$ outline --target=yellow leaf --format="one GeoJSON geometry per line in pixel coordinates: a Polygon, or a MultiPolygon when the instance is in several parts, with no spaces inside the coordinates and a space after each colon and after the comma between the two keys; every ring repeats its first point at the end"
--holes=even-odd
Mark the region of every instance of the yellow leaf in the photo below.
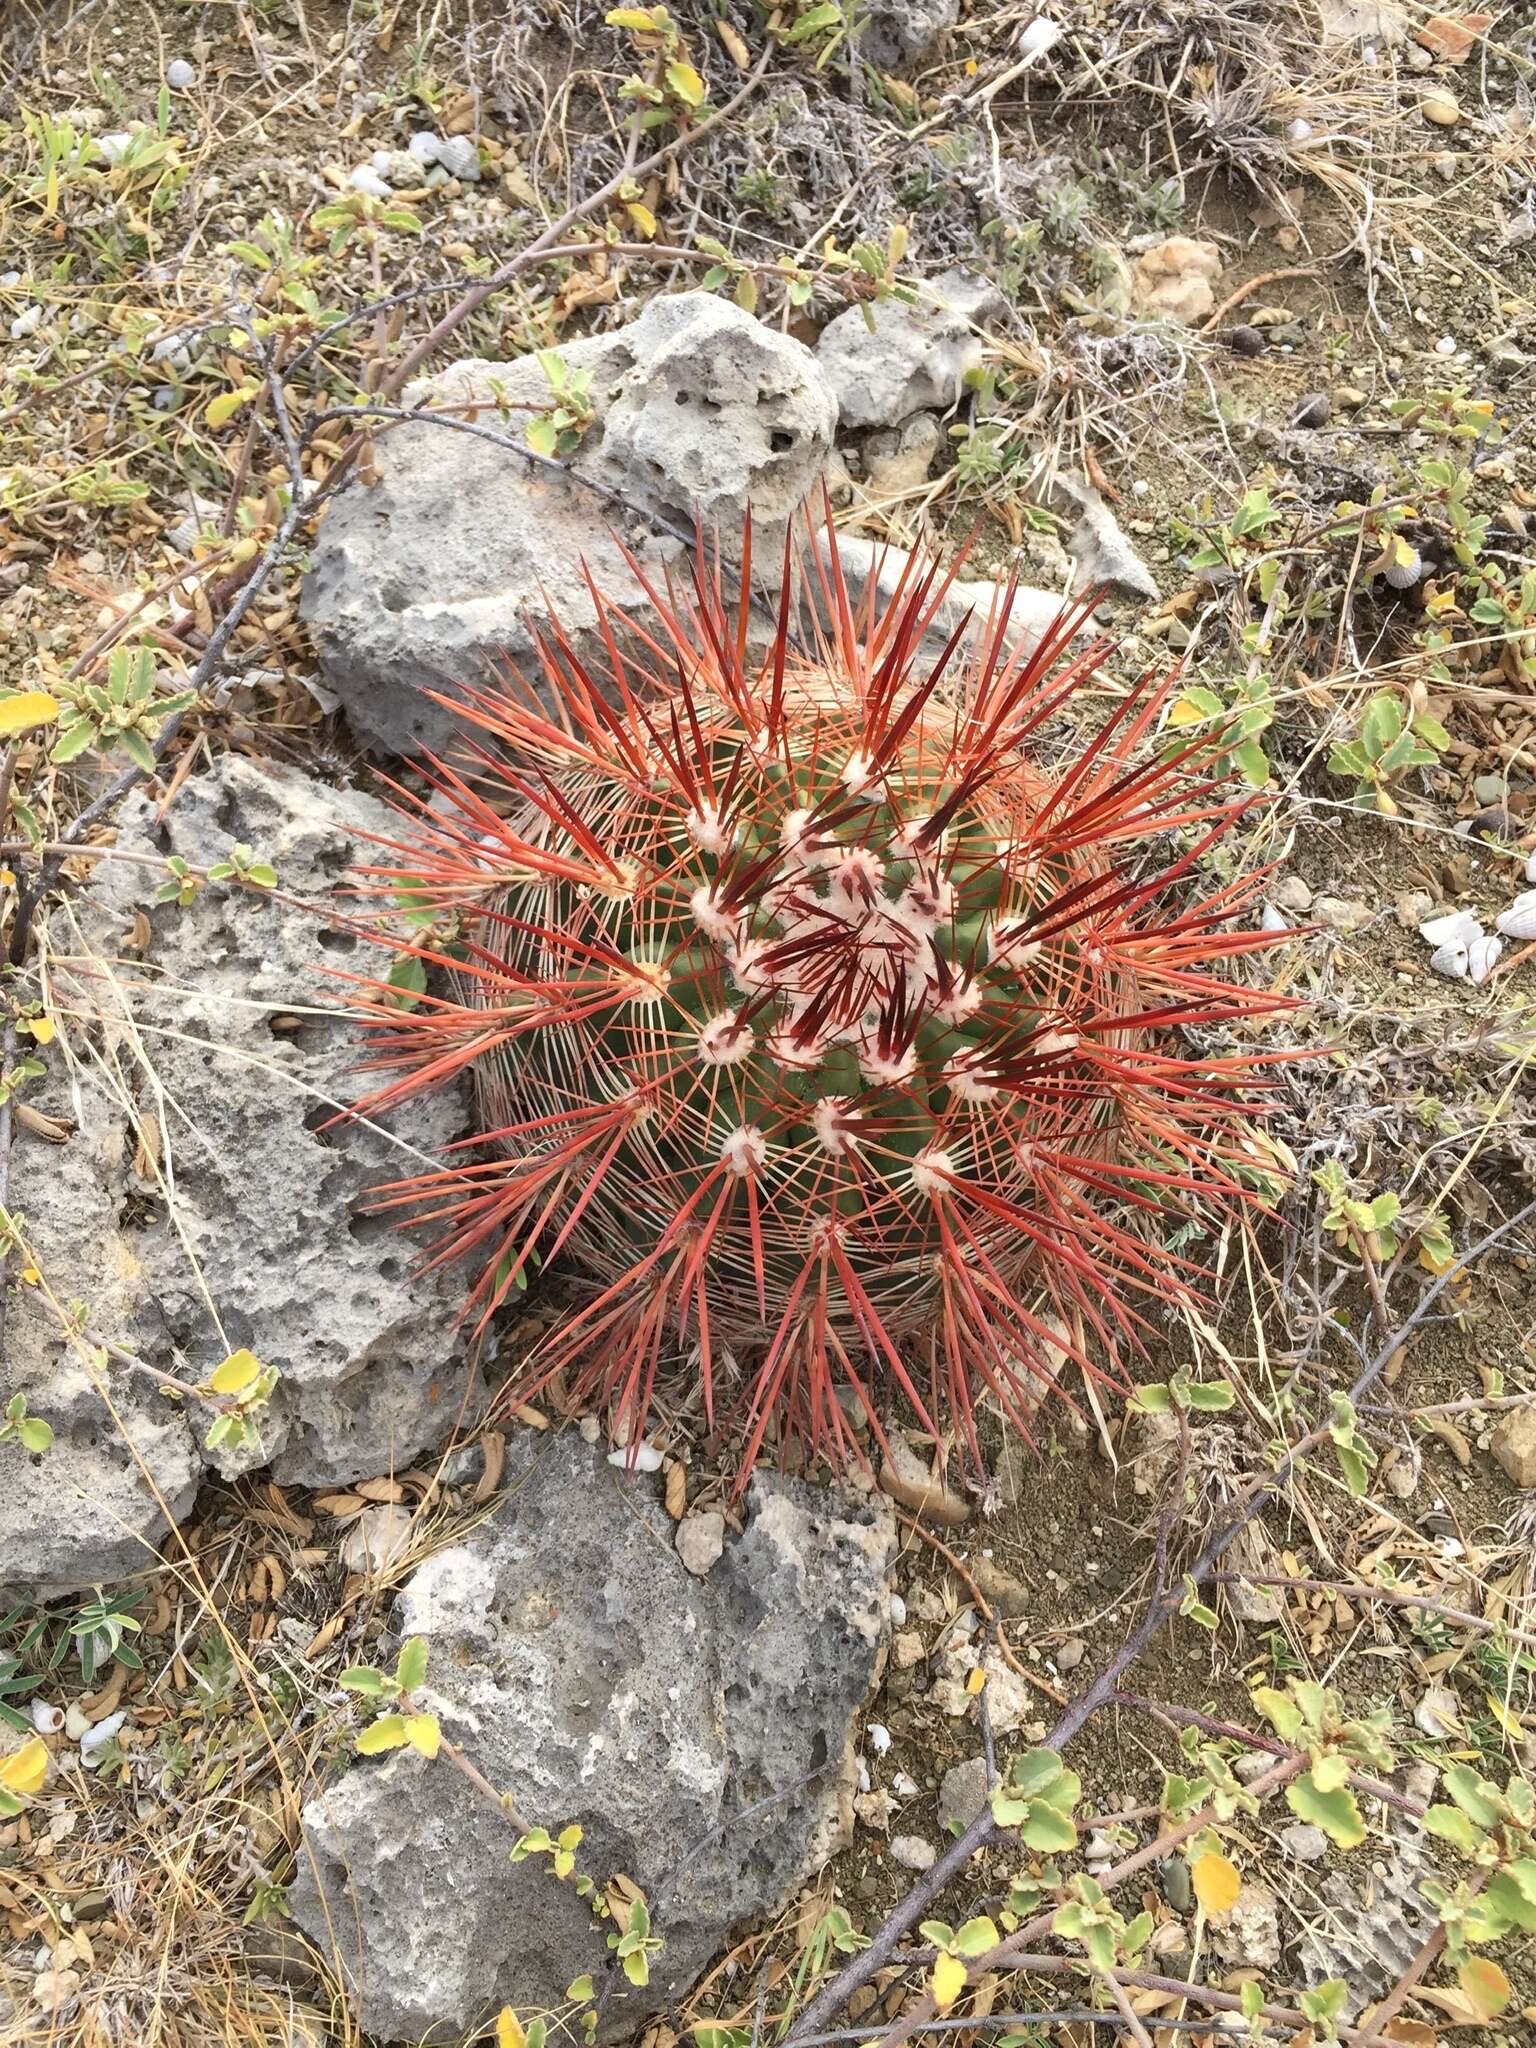
{"type": "Polygon", "coordinates": [[[1526,1734],[1522,1717],[1515,1713],[1490,1691],[1485,1695],[1488,1707],[1505,1733],[1513,1741],[1522,1743],[1526,1734]]]}
{"type": "Polygon", "coordinates": [[[953,2004],[965,1987],[967,1974],[965,1962],[959,1957],[942,1952],[936,1960],[931,1977],[930,1990],[935,2003],[941,2011],[953,2004]]]}
{"type": "Polygon", "coordinates": [[[965,1683],[965,1690],[968,1695],[973,1696],[978,1695],[983,1689],[987,1681],[987,1671],[982,1667],[977,1667],[970,1672],[965,1683]]]}
{"type": "Polygon", "coordinates": [[[1204,722],[1208,715],[1187,697],[1181,697],[1171,706],[1167,715],[1168,726],[1181,727],[1204,722]]]}
{"type": "Polygon", "coordinates": [[[426,1713],[416,1713],[404,1718],[404,1726],[406,1739],[412,1747],[429,1760],[435,1758],[439,1750],[441,1739],[440,1725],[434,1715],[426,1713]]]}
{"type": "Polygon", "coordinates": [[[38,1045],[46,1045],[52,1042],[56,1035],[55,1027],[51,1019],[43,1016],[22,1020],[22,1028],[26,1030],[38,1045]]]}
{"type": "Polygon", "coordinates": [[[410,1739],[404,1717],[397,1714],[384,1714],[360,1732],[357,1741],[357,1752],[362,1755],[382,1754],[400,1747],[410,1739]]]}
{"type": "Polygon", "coordinates": [[[609,11],[604,18],[608,25],[628,29],[636,33],[656,32],[657,23],[651,10],[632,8],[618,8],[609,11]]]}
{"type": "Polygon", "coordinates": [[[237,1395],[254,1382],[263,1370],[260,1362],[249,1349],[240,1349],[229,1355],[214,1372],[209,1382],[211,1390],[222,1395],[237,1395]]]}
{"type": "Polygon", "coordinates": [[[1481,2021],[1488,2021],[1498,2016],[1509,2004],[1512,1994],[1510,1982],[1500,1966],[1487,1957],[1470,1957],[1458,1970],[1458,1982],[1461,1989],[1481,2021]]]}
{"type": "Polygon", "coordinates": [[[507,2006],[500,2010],[496,2023],[496,2038],[497,2048],[525,2048],[526,2040],[525,2030],[511,2007],[507,2006]]]}
{"type": "Polygon", "coordinates": [[[216,428],[226,424],[256,393],[258,387],[254,385],[244,385],[233,390],[222,393],[210,400],[205,410],[205,421],[208,426],[216,428]]]}
{"type": "Polygon", "coordinates": [[[1199,1857],[1192,1866],[1193,1887],[1200,1906],[1208,1913],[1221,1913],[1230,1910],[1237,1900],[1241,1886],[1240,1874],[1232,1862],[1219,1852],[1209,1851],[1199,1857]]]}
{"type": "Polygon", "coordinates": [[[51,722],[59,716],[60,704],[50,693],[40,691],[26,691],[13,694],[0,701],[0,736],[12,736],[51,722]]]}
{"type": "Polygon", "coordinates": [[[0,1787],[18,1797],[31,1797],[41,1789],[47,1773],[49,1753],[41,1738],[35,1734],[16,1752],[0,1761],[0,1787]]]}
{"type": "Polygon", "coordinates": [[[626,211],[634,226],[644,239],[649,240],[654,238],[657,227],[656,217],[650,208],[638,201],[626,202],[626,211]]]}
{"type": "Polygon", "coordinates": [[[680,61],[667,65],[665,74],[668,85],[680,100],[690,108],[700,106],[706,95],[705,82],[692,64],[680,61]]]}

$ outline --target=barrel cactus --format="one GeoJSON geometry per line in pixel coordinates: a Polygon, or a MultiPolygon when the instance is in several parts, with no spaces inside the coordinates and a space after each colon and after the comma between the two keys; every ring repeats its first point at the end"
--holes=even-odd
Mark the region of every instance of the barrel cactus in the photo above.
{"type": "Polygon", "coordinates": [[[476,1136],[444,1171],[399,1184],[383,1200],[434,1220],[437,1258],[472,1260],[471,1313],[485,1320],[540,1260],[561,1257],[587,1287],[520,1383],[523,1398],[559,1369],[572,1399],[601,1400],[621,1441],[641,1439],[659,1382],[692,1362],[708,1425],[731,1424],[745,1473],[768,1440],[845,1456],[898,1405],[974,1450],[980,1401],[1023,1430],[1065,1365],[1112,1380],[1149,1325],[1148,1310],[1200,1287],[1200,1253],[1238,1206],[1262,1196],[1275,1158],[1251,1120],[1269,1058],[1250,1030],[1279,1000],[1218,970],[1272,937],[1230,928],[1252,900],[1252,882],[1200,884],[1244,800],[1207,773],[1211,751],[1166,729],[1166,681],[1114,695],[1086,737],[1080,719],[1101,648],[1072,653],[1079,610],[1032,654],[1010,653],[1004,615],[938,659],[924,639],[945,588],[936,568],[910,569],[893,597],[850,602],[831,543],[812,559],[826,625],[795,633],[788,573],[765,651],[702,557],[687,595],[653,593],[654,613],[635,628],[599,604],[608,657],[602,687],[556,628],[543,651],[539,693],[517,680],[468,695],[463,758],[435,765],[379,880],[396,904],[397,970],[361,1004],[381,1080],[372,1109],[468,1069],[480,1118],[476,1136]]]}

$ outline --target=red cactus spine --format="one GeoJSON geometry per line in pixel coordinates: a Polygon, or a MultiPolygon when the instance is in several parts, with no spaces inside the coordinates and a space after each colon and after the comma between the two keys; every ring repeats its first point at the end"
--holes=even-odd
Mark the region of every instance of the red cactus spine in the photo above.
{"type": "Polygon", "coordinates": [[[1217,969],[1272,938],[1229,928],[1253,897],[1253,881],[1195,894],[1202,858],[1244,806],[1201,770],[1208,754],[1157,734],[1168,685],[1144,679],[1060,759],[1046,730],[1095,673],[1102,647],[1071,655],[1078,610],[1033,655],[1008,654],[1005,606],[967,659],[921,651],[946,585],[935,568],[911,569],[889,601],[850,601],[833,546],[824,542],[812,562],[829,628],[793,644],[789,566],[767,654],[749,654],[749,599],[727,610],[717,567],[700,556],[688,597],[653,595],[654,617],[633,630],[598,602],[612,679],[606,696],[556,628],[543,654],[543,700],[515,681],[467,701],[468,759],[428,771],[433,790],[377,880],[413,909],[392,941],[431,970],[432,988],[407,1012],[377,983],[359,1004],[384,1081],[373,1110],[468,1069],[484,1127],[448,1170],[398,1185],[386,1199],[436,1223],[435,1259],[475,1261],[472,1307],[483,1321],[506,1298],[533,1256],[566,1258],[593,1286],[544,1349],[522,1393],[566,1367],[573,1396],[603,1398],[620,1433],[639,1438],[667,1363],[696,1352],[707,1422],[730,1400],[747,1472],[771,1430],[842,1459],[857,1448],[851,1406],[881,1434],[880,1379],[933,1431],[951,1424],[974,1453],[976,1401],[986,1395],[1021,1430],[1066,1359],[1107,1378],[1148,1327],[1143,1309],[1197,1289],[1201,1269],[1158,1245],[1192,1211],[1211,1223],[1253,1198],[1271,1161],[1249,1122],[1273,1052],[1199,1049],[1189,1041],[1284,1007],[1217,969]]]}

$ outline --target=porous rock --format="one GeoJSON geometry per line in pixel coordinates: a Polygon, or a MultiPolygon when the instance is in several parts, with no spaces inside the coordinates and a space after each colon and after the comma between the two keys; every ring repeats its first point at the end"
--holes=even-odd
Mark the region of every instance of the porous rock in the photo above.
{"type": "Polygon", "coordinates": [[[836,316],[823,331],[817,349],[817,363],[835,395],[843,425],[849,428],[897,426],[921,410],[945,411],[959,399],[965,374],[982,363],[982,341],[975,327],[1006,309],[1004,300],[991,283],[954,268],[924,286],[914,304],[890,297],[867,308],[873,328],[856,306],[836,316]]]}
{"type": "Polygon", "coordinates": [[[1536,1488],[1536,1400],[1510,1410],[1494,1432],[1491,1443],[1493,1455],[1514,1484],[1523,1489],[1536,1488]]]}
{"type": "Polygon", "coordinates": [[[859,53],[884,71],[898,70],[924,57],[959,18],[959,0],[872,0],[859,14],[859,53]]]}
{"type": "MultiPolygon", "coordinates": [[[[450,1433],[466,1389],[456,1275],[416,1276],[416,1243],[368,1206],[380,1182],[424,1169],[465,1125],[463,1102],[451,1092],[403,1108],[385,1131],[324,1127],[363,1090],[358,1032],[338,1011],[346,990],[321,965],[382,974],[388,958],[356,933],[355,867],[377,857],[364,835],[388,835],[399,821],[378,801],[229,756],[182,788],[162,824],[154,800],[131,795],[121,814],[118,847],[140,857],[179,853],[195,869],[219,863],[241,841],[279,869],[280,891],[206,883],[189,906],[152,906],[143,960],[124,958],[124,938],[155,891],[153,865],[101,862],[83,917],[98,957],[61,958],[53,976],[63,1006],[100,1019],[93,1056],[76,1060],[72,1087],[38,1097],[78,1126],[59,1146],[19,1131],[12,1189],[51,1289],[60,1300],[85,1299],[91,1333],[183,1383],[202,1381],[230,1350],[247,1347],[282,1376],[255,1443],[217,1457],[226,1472],[268,1462],[282,1481],[334,1485],[402,1466],[450,1433]]],[[[213,1412],[199,1402],[171,1405],[150,1376],[111,1354],[104,1364],[65,1339],[37,1290],[26,1288],[13,1300],[7,1341],[11,1378],[57,1435],[43,1460],[18,1460],[0,1494],[0,1568],[5,1582],[53,1592],[142,1570],[171,1517],[186,1513],[208,1458],[202,1447],[213,1412]]]]}
{"type": "MultiPolygon", "coordinates": [[[[382,1182],[424,1170],[468,1124],[464,1098],[451,1090],[423,1097],[388,1118],[388,1130],[334,1125],[338,1109],[367,1092],[359,1030],[343,1009],[351,987],[326,970],[382,976],[390,958],[358,932],[369,911],[355,896],[360,868],[383,857],[369,838],[399,834],[400,820],[381,802],[228,756],[214,773],[188,782],[161,826],[152,799],[129,800],[119,842],[135,850],[179,853],[194,866],[214,864],[243,842],[278,869],[280,892],[207,886],[189,909],[156,908],[143,985],[132,996],[136,1025],[153,1049],[153,1105],[162,1111],[167,1163],[175,1178],[174,1216],[162,1210],[143,1235],[143,1263],[164,1338],[182,1376],[200,1380],[228,1351],[245,1345],[282,1374],[252,1462],[269,1462],[282,1483],[329,1485],[404,1466],[450,1430],[464,1390],[460,1274],[418,1274],[416,1244],[371,1203],[382,1182]]],[[[129,870],[116,868],[113,883],[132,900],[129,870]]]]}
{"type": "Polygon", "coordinates": [[[937,1801],[937,1812],[940,1826],[953,1834],[961,1833],[974,1821],[988,1802],[991,1782],[985,1757],[977,1756],[958,1763],[946,1771],[940,1786],[937,1801]]]}
{"type": "Polygon", "coordinates": [[[1215,308],[1214,283],[1223,268],[1218,245],[1180,235],[1169,237],[1144,251],[1137,259],[1133,277],[1133,297],[1139,311],[1192,326],[1208,317],[1215,308]]]}
{"type": "Polygon", "coordinates": [[[302,601],[327,680],[359,736],[395,753],[446,746],[456,731],[454,716],[427,693],[461,696],[505,661],[531,669],[537,632],[556,616],[582,656],[603,662],[589,577],[620,612],[644,611],[648,601],[625,550],[658,582],[701,518],[729,548],[749,507],[767,546],[815,485],[831,445],[837,405],[809,349],[711,294],[693,292],[654,298],[634,322],[609,334],[573,340],[558,351],[569,372],[587,378],[592,417],[563,472],[534,461],[523,439],[530,411],[551,403],[550,383],[536,355],[505,363],[465,360],[408,394],[445,415],[383,433],[375,449],[376,479],[341,492],[320,529],[302,601]]]}
{"type": "MultiPolygon", "coordinates": [[[[10,1592],[27,1588],[42,1596],[126,1577],[148,1566],[168,1526],[161,1506],[178,1520],[191,1506],[202,1470],[184,1420],[145,1377],[63,1334],[38,1287],[15,1287],[7,1315],[3,1400],[21,1391],[30,1411],[52,1426],[55,1440],[44,1456],[26,1456],[16,1444],[0,1446],[0,1583],[10,1592]]],[[[10,1206],[24,1221],[37,1268],[59,1301],[88,1297],[92,1323],[125,1343],[149,1332],[139,1248],[117,1222],[130,1191],[123,1123],[106,1091],[82,1085],[75,1092],[53,1077],[28,1103],[70,1134],[62,1144],[46,1143],[22,1123],[13,1140],[10,1206]]]]}
{"type": "MultiPolygon", "coordinates": [[[[510,1483],[498,1515],[462,1543],[431,1558],[404,1587],[393,1620],[400,1635],[424,1635],[430,1648],[426,1702],[480,1771],[535,1825],[583,1827],[578,1865],[602,1884],[624,1872],[645,1892],[660,1948],[645,1991],[619,1983],[604,2011],[603,2038],[628,2032],[691,1985],[735,1922],[775,1904],[848,1835],[856,1777],[849,1732],[875,1673],[886,1621],[893,1524],[883,1507],[786,1478],[758,1476],[748,1492],[746,1526],[705,1580],[691,1577],[677,1557],[653,1479],[616,1472],[597,1449],[571,1436],[514,1442],[510,1483]]],[[[553,2006],[581,1971],[600,1979],[608,1953],[584,1903],[536,1857],[511,1865],[506,1819],[447,1764],[404,1751],[355,1766],[305,1806],[306,1849],[291,1896],[297,1923],[328,1949],[334,1937],[366,2031],[389,2040],[454,2038],[504,2003],[524,2012],[553,2006]]]]}

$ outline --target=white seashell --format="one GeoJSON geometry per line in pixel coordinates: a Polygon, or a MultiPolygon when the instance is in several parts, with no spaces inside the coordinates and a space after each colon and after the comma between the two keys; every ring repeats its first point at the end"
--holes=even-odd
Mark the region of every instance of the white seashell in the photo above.
{"type": "Polygon", "coordinates": [[[1313,124],[1301,117],[1296,117],[1287,125],[1286,136],[1291,143],[1302,143],[1310,140],[1314,133],[1313,124]]]}
{"type": "Polygon", "coordinates": [[[82,1760],[88,1762],[105,1747],[124,1725],[128,1718],[125,1711],[119,1711],[109,1715],[94,1725],[80,1738],[79,1745],[82,1760]]]}
{"type": "Polygon", "coordinates": [[[892,1734],[886,1726],[876,1723],[869,1723],[866,1727],[866,1733],[870,1746],[877,1755],[882,1755],[889,1751],[892,1744],[892,1734]]]}
{"type": "Polygon", "coordinates": [[[907,1617],[907,1609],[905,1601],[899,1593],[891,1593],[889,1601],[890,1620],[894,1626],[900,1627],[905,1624],[907,1617]]]}
{"type": "Polygon", "coordinates": [[[1284,932],[1292,929],[1290,921],[1285,914],[1271,904],[1265,904],[1261,920],[1261,930],[1268,932],[1284,932]]]}
{"type": "Polygon", "coordinates": [[[1522,893],[1508,908],[1495,919],[1495,929],[1508,937],[1520,940],[1536,939],[1536,888],[1522,893]]]}
{"type": "Polygon", "coordinates": [[[861,1793],[868,1793],[872,1788],[872,1782],[867,1764],[862,1757],[857,1760],[857,1776],[858,1788],[861,1793]]]}
{"type": "Polygon", "coordinates": [[[626,1471],[632,1470],[641,1473],[653,1473],[660,1469],[663,1462],[663,1455],[655,1446],[643,1440],[638,1445],[621,1448],[610,1453],[607,1461],[610,1465],[626,1471]]]}
{"type": "Polygon", "coordinates": [[[1475,985],[1479,985],[1486,980],[1504,950],[1503,940],[1492,936],[1484,936],[1473,941],[1468,950],[1468,976],[1475,985]]]}
{"type": "Polygon", "coordinates": [[[1421,923],[1418,928],[1421,937],[1432,947],[1459,944],[1464,947],[1483,934],[1483,928],[1479,920],[1469,911],[1458,910],[1421,923]]]}
{"type": "Polygon", "coordinates": [[[408,152],[416,157],[425,167],[437,162],[440,153],[441,145],[439,138],[431,131],[415,131],[410,137],[407,146],[408,152]]]}
{"type": "Polygon", "coordinates": [[[184,91],[194,86],[197,81],[197,73],[195,67],[185,59],[173,59],[166,69],[166,82],[173,90],[184,91]]]}
{"type": "Polygon", "coordinates": [[[66,1717],[63,1710],[41,1699],[34,1698],[30,1705],[31,1716],[35,1729],[42,1735],[54,1734],[64,1727],[66,1717]]]}
{"type": "Polygon", "coordinates": [[[1465,978],[1468,972],[1469,954],[1467,945],[1459,941],[1450,941],[1439,946],[1432,955],[1429,964],[1432,971],[1445,978],[1454,979],[1465,978]]]}
{"type": "Polygon", "coordinates": [[[371,165],[361,165],[350,173],[349,183],[354,188],[376,198],[387,198],[392,189],[371,165]]]}
{"type": "Polygon", "coordinates": [[[1536,848],[1533,848],[1527,858],[1525,869],[1526,880],[1536,884],[1536,848]]]}
{"type": "Polygon", "coordinates": [[[1049,52],[1067,31],[1059,24],[1042,15],[1035,18],[1025,27],[1018,40],[1018,48],[1026,59],[1032,60],[1049,52]]]}
{"type": "Polygon", "coordinates": [[[1423,560],[1417,550],[1413,549],[1407,562],[1400,562],[1395,556],[1383,571],[1384,579],[1391,587],[1401,590],[1412,588],[1421,578],[1424,572],[1423,560]]]}

